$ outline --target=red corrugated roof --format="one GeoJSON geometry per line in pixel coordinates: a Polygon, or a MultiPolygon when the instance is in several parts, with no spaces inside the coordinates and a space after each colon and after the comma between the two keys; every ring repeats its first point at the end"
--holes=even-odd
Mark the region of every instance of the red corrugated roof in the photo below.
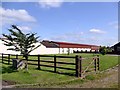
{"type": "Polygon", "coordinates": [[[59,45],[47,40],[43,40],[41,43],[48,48],[59,48],[59,45]]]}
{"type": "Polygon", "coordinates": [[[71,43],[65,42],[59,42],[51,41],[57,44],[59,44],[60,48],[87,48],[98,49],[99,47],[100,46],[94,45],[82,44],[71,43]]]}

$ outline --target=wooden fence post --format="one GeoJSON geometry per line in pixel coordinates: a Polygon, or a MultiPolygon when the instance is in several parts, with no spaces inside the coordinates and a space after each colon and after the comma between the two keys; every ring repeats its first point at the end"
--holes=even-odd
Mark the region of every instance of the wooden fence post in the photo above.
{"type": "Polygon", "coordinates": [[[28,58],[29,58],[27,54],[26,59],[26,65],[25,66],[27,72],[28,70],[28,58]]]}
{"type": "Polygon", "coordinates": [[[54,71],[56,74],[56,55],[54,55],[54,71]]]}
{"type": "Polygon", "coordinates": [[[8,54],[8,64],[10,64],[10,54],[8,54]]]}
{"type": "Polygon", "coordinates": [[[76,77],[79,77],[79,73],[80,69],[79,66],[80,68],[79,58],[77,54],[75,58],[76,64],[76,77]]]}
{"type": "Polygon", "coordinates": [[[41,69],[40,66],[40,55],[38,55],[38,69],[40,70],[41,69]]]}
{"type": "Polygon", "coordinates": [[[81,55],[79,59],[80,65],[80,77],[82,77],[82,59],[81,55]]]}
{"type": "Polygon", "coordinates": [[[2,64],[3,62],[3,52],[2,54],[2,64]]]}
{"type": "Polygon", "coordinates": [[[18,59],[18,54],[16,54],[16,59],[18,59]]]}
{"type": "Polygon", "coordinates": [[[97,55],[97,65],[99,71],[99,55],[97,55]]]}
{"type": "Polygon", "coordinates": [[[92,58],[94,59],[94,64],[95,70],[96,72],[96,57],[92,58]]]}

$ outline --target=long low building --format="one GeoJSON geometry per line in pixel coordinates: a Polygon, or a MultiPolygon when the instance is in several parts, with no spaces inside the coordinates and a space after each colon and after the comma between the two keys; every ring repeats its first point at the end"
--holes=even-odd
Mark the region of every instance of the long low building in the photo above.
{"type": "MultiPolygon", "coordinates": [[[[73,53],[75,51],[88,51],[86,52],[94,51],[98,51],[99,50],[99,46],[95,45],[81,44],[72,43],[64,42],[59,42],[53,41],[43,40],[42,42],[35,44],[38,45],[36,44],[41,44],[41,46],[35,50],[30,53],[31,54],[67,54],[69,51],[69,53],[73,53]]],[[[16,54],[20,54],[20,52],[10,51],[12,50],[6,50],[10,47],[5,46],[3,43],[4,42],[0,40],[0,47],[1,45],[0,53],[16,54]]]]}
{"type": "MultiPolygon", "coordinates": [[[[99,49],[99,46],[94,45],[82,44],[71,43],[65,42],[58,42],[52,41],[44,40],[41,42],[43,47],[45,48],[40,50],[43,50],[43,52],[47,53],[46,51],[49,51],[48,54],[49,54],[49,52],[52,54],[65,54],[69,52],[69,53],[73,53],[75,51],[87,51],[88,52],[97,50],[96,51],[100,50],[99,49]]],[[[38,49],[39,51],[39,48],[38,49]]]]}

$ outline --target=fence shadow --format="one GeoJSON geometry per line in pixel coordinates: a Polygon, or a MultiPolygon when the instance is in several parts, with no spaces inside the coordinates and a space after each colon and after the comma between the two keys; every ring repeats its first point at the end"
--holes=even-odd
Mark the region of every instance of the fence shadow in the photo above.
{"type": "MultiPolygon", "coordinates": [[[[50,73],[61,74],[71,76],[81,77],[82,75],[81,76],[82,72],[82,60],[86,59],[88,58],[82,58],[82,56],[77,56],[79,55],[73,56],[59,56],[53,55],[55,56],[47,55],[28,55],[32,58],[30,59],[28,59],[26,60],[32,62],[30,63],[28,62],[27,64],[36,66],[38,67],[37,70],[39,70],[39,68],[41,71],[52,72],[50,73]],[[68,65],[72,65],[76,68],[62,67],[56,65],[58,64],[62,65],[60,64],[68,65]],[[40,66],[44,67],[48,67],[52,69],[53,67],[53,70],[47,70],[42,68],[41,70],[40,68],[42,67],[40,66]],[[61,71],[61,69],[64,70],[73,70],[76,72],[74,73],[75,72],[70,72],[66,71],[65,73],[65,71],[61,71]],[[75,61],[71,62],[73,61],[68,62],[70,61],[66,61],[66,59],[71,59],[69,60],[73,59],[75,61]],[[52,58],[52,62],[51,59],[50,60],[47,58],[52,58]],[[60,59],[60,60],[57,59],[62,58],[63,60],[60,59]],[[34,57],[35,59],[34,61],[33,59],[34,57]],[[63,59],[66,58],[65,60],[63,59]],[[57,72],[56,70],[57,68],[57,72]],[[41,63],[42,61],[42,64],[41,63]]],[[[7,64],[10,65],[12,61],[10,60],[13,59],[13,56],[17,58],[15,59],[17,59],[21,58],[17,56],[21,56],[21,55],[6,54],[2,54],[2,60],[3,64],[7,64]],[[8,60],[6,60],[4,59],[6,55],[8,55],[8,60]],[[4,61],[6,62],[8,63],[4,63],[4,61]]],[[[99,60],[100,62],[99,57],[99,55],[95,55],[91,57],[93,61],[94,58],[94,62],[95,72],[98,68],[99,71],[99,60]]],[[[17,72],[11,67],[9,67],[5,68],[7,67],[2,67],[2,73],[8,73],[17,72]]],[[[89,68],[89,66],[86,67],[89,68]]],[[[91,66],[91,63],[90,64],[91,66]]]]}
{"type": "Polygon", "coordinates": [[[2,62],[0,63],[8,65],[8,63],[2,62]]]}
{"type": "Polygon", "coordinates": [[[10,62],[9,64],[6,62],[0,62],[2,64],[8,65],[12,65],[10,62]]]}
{"type": "Polygon", "coordinates": [[[51,70],[40,69],[36,68],[38,70],[49,72],[57,74],[66,75],[71,76],[75,76],[75,74],[74,73],[70,73],[57,71],[55,72],[51,70]]]}
{"type": "Polygon", "coordinates": [[[2,66],[2,74],[4,73],[8,73],[17,72],[19,72],[12,67],[13,66],[7,66],[9,67],[2,66]]]}

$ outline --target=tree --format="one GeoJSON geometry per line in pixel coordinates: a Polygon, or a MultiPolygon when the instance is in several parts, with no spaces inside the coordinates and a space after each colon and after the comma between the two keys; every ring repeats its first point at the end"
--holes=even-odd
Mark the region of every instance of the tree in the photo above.
{"type": "Polygon", "coordinates": [[[99,52],[103,55],[105,55],[107,52],[107,50],[105,46],[100,46],[99,52]]]}
{"type": "Polygon", "coordinates": [[[112,52],[112,48],[108,46],[106,47],[107,51],[108,52],[112,52]]]}
{"type": "MultiPolygon", "coordinates": [[[[28,56],[30,53],[31,52],[36,49],[40,46],[40,44],[36,46],[35,44],[39,42],[38,38],[40,37],[35,37],[36,33],[30,33],[26,34],[21,31],[16,25],[12,25],[12,28],[10,29],[8,29],[10,33],[9,35],[3,34],[2,35],[7,39],[1,40],[4,41],[4,45],[11,47],[7,49],[10,50],[17,51],[21,51],[19,52],[23,55],[23,59],[24,57],[27,61],[28,60],[28,56]]],[[[26,63],[26,69],[28,69],[28,65],[26,63]]]]}

